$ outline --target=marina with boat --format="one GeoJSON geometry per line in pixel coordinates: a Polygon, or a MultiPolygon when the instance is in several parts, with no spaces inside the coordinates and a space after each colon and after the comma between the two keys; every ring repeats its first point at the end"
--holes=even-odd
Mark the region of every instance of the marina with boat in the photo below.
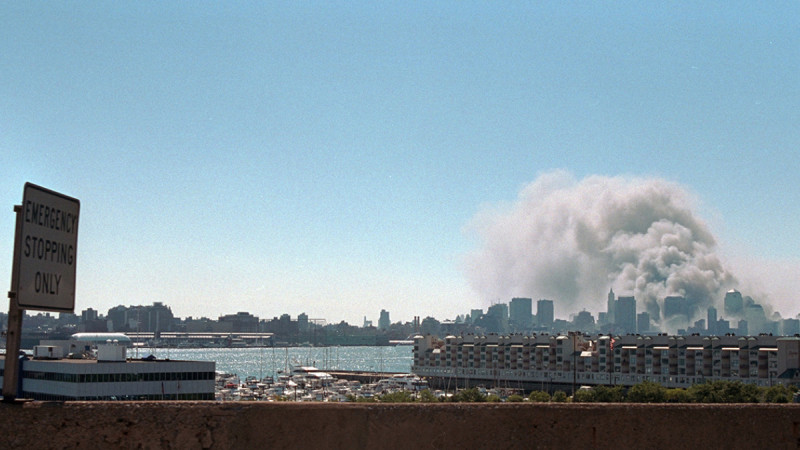
{"type": "Polygon", "coordinates": [[[415,395],[428,388],[427,382],[419,377],[409,373],[390,374],[386,373],[342,372],[329,373],[312,366],[292,366],[289,373],[280,372],[277,378],[269,376],[260,379],[254,376],[247,376],[243,381],[238,375],[218,371],[216,375],[215,399],[219,401],[302,401],[347,402],[373,398],[378,396],[401,391],[405,391],[415,395]],[[374,380],[367,382],[367,378],[374,380]]]}
{"type": "Polygon", "coordinates": [[[417,393],[427,388],[427,382],[419,377],[410,373],[412,358],[411,346],[356,346],[352,347],[304,347],[220,349],[154,349],[155,353],[163,357],[167,353],[181,358],[192,359],[214,358],[217,365],[215,399],[222,401],[320,401],[335,402],[354,401],[360,398],[370,398],[398,391],[417,393]]]}

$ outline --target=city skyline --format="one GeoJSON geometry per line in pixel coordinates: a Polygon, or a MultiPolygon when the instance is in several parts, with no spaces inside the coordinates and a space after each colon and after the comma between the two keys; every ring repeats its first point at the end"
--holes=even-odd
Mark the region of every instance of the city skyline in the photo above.
{"type": "Polygon", "coordinates": [[[393,321],[461,313],[515,297],[554,298],[556,317],[581,307],[600,312],[608,289],[633,296],[652,259],[649,250],[668,249],[663,236],[685,237],[684,265],[654,281],[655,296],[688,295],[699,285],[715,298],[734,286],[791,318],[800,312],[800,237],[795,230],[800,218],[800,180],[797,70],[800,65],[800,38],[792,21],[800,11],[798,4],[606,5],[440,3],[435,5],[309,4],[278,6],[246,2],[196,5],[145,3],[113,5],[92,2],[79,5],[0,5],[0,32],[7,45],[1,62],[0,202],[7,213],[0,219],[0,283],[10,284],[15,205],[27,180],[81,200],[75,310],[165,302],[180,316],[217,316],[239,310],[270,317],[277,311],[358,323],[373,304],[390,310],[393,321]],[[654,212],[645,230],[612,222],[615,217],[635,217],[613,207],[626,203],[675,206],[654,212]],[[710,284],[687,283],[690,273],[717,258],[710,284]],[[572,237],[537,235],[535,231],[565,230],[572,237]],[[578,236],[589,237],[598,247],[575,245],[578,236]],[[648,248],[633,245],[647,237],[654,239],[648,248]],[[637,273],[627,272],[634,251],[637,273]],[[657,227],[664,218],[673,228],[657,227]]]}
{"type": "MultiPolygon", "coordinates": [[[[680,296],[667,296],[652,316],[639,308],[635,297],[615,294],[613,290],[609,291],[605,311],[571,311],[566,318],[554,315],[554,299],[537,299],[535,311],[532,298],[513,298],[507,303],[499,302],[491,305],[485,310],[480,308],[445,317],[415,316],[412,321],[390,320],[391,312],[381,308],[376,320],[370,314],[365,314],[361,323],[330,321],[323,317],[312,318],[304,312],[293,317],[284,311],[271,316],[260,317],[248,311],[227,312],[217,317],[173,315],[170,305],[158,302],[148,305],[117,305],[109,309],[106,314],[91,307],[74,313],[81,323],[92,322],[91,331],[180,331],[175,329],[188,323],[201,324],[200,329],[210,322],[238,323],[245,328],[232,331],[261,331],[265,323],[279,323],[281,328],[293,321],[300,331],[307,330],[312,323],[321,326],[346,325],[353,328],[371,328],[384,332],[396,325],[411,326],[418,332],[433,332],[420,330],[420,325],[430,328],[432,323],[446,327],[433,334],[493,333],[562,333],[579,332],[593,334],[620,335],[633,334],[652,335],[664,333],[673,335],[680,334],[722,335],[726,334],[755,335],[762,333],[772,335],[794,335],[800,333],[800,313],[796,317],[784,316],[778,311],[765,310],[758,300],[733,289],[726,293],[723,301],[702,311],[680,296]]],[[[28,318],[50,317],[60,322],[66,317],[44,312],[29,311],[28,318]]],[[[74,319],[67,318],[66,323],[75,324],[74,319]]],[[[25,320],[25,327],[30,329],[32,325],[25,320]]],[[[37,328],[42,324],[34,320],[37,328]]],[[[225,328],[213,330],[222,332],[225,328]]]]}

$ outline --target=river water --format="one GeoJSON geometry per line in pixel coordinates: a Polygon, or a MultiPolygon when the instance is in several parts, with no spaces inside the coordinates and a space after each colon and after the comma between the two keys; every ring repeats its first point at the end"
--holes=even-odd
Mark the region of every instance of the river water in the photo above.
{"type": "Polygon", "coordinates": [[[216,371],[236,374],[242,379],[248,376],[262,378],[266,376],[275,376],[278,370],[288,370],[289,365],[307,365],[314,366],[322,370],[343,370],[409,373],[412,363],[412,346],[350,346],[346,347],[296,347],[226,348],[181,349],[171,348],[128,348],[128,356],[135,358],[145,357],[151,354],[159,359],[216,361],[216,371]]]}

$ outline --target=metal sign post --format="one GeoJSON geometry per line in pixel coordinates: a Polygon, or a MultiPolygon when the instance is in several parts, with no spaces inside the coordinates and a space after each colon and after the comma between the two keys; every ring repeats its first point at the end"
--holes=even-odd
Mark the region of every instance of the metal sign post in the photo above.
{"type": "Polygon", "coordinates": [[[22,205],[15,206],[16,222],[11,287],[9,294],[9,317],[3,385],[3,400],[12,403],[17,395],[22,318],[24,309],[67,312],[74,312],[78,223],[80,204],[78,200],[30,183],[25,183],[22,205]]]}
{"type": "Polygon", "coordinates": [[[21,343],[22,311],[17,305],[16,298],[16,288],[18,281],[18,266],[16,262],[19,256],[21,244],[20,236],[22,225],[22,221],[21,206],[17,205],[13,207],[16,214],[16,222],[14,250],[14,263],[12,267],[11,288],[12,290],[8,292],[9,302],[8,325],[6,340],[6,352],[4,369],[3,388],[3,402],[12,402],[16,399],[17,393],[18,372],[20,343],[21,343]]]}

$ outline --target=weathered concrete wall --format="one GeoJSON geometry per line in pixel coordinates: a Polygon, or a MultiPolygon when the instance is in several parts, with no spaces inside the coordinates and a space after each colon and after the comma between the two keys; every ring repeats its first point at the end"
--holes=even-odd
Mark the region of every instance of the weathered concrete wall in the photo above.
{"type": "Polygon", "coordinates": [[[398,448],[410,449],[469,448],[704,448],[766,448],[775,449],[800,447],[800,405],[670,405],[608,404],[345,404],[170,402],[74,402],[63,403],[32,402],[22,405],[0,404],[0,448],[71,448],[86,449],[143,448],[147,449],[178,448],[244,449],[255,448],[345,448],[349,449],[398,448]]]}

